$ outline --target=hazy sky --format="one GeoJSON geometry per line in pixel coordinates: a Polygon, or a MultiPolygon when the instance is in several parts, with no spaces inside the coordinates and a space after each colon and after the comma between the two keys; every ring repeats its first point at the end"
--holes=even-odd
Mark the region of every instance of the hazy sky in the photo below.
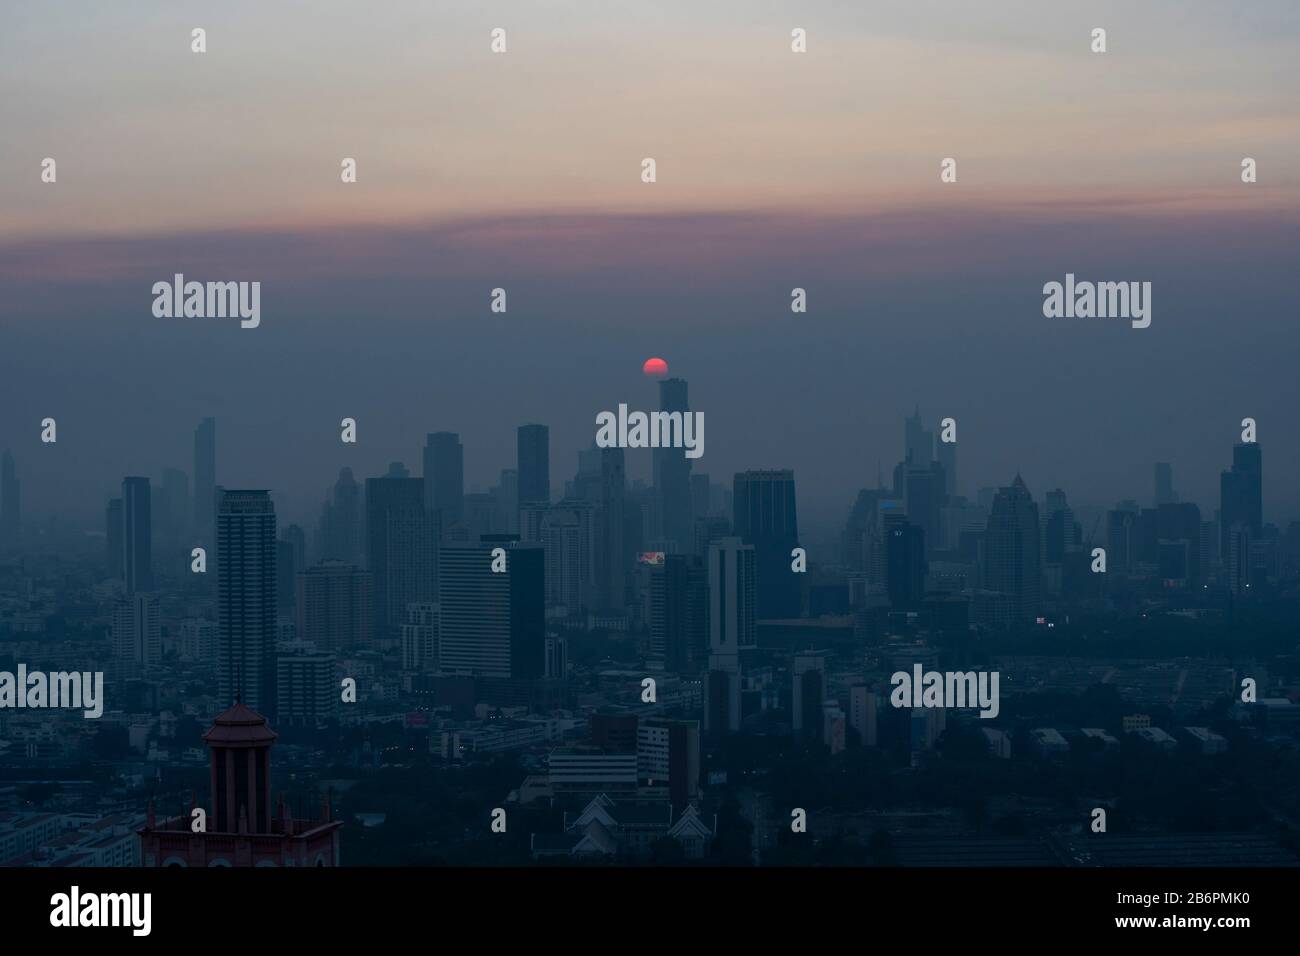
{"type": "Polygon", "coordinates": [[[722,480],[744,467],[795,467],[803,513],[839,519],[880,462],[887,474],[901,452],[901,418],[918,401],[927,419],[958,418],[960,483],[968,494],[1022,470],[1035,496],[1061,484],[1076,502],[1150,501],[1153,461],[1172,461],[1176,488],[1210,512],[1243,415],[1257,417],[1264,451],[1266,518],[1300,517],[1295,263],[1300,241],[1300,3],[803,3],[708,3],[44,3],[7,6],[0,24],[0,442],[18,455],[28,508],[95,519],[120,475],[191,467],[191,428],[205,414],[218,417],[221,482],[279,489],[301,510],[313,509],[342,464],[364,477],[401,458],[417,473],[425,431],[462,431],[468,484],[486,488],[514,458],[514,425],[534,419],[551,425],[553,488],[571,474],[600,409],[654,402],[639,364],[656,354],[690,382],[692,406],[707,413],[706,455],[695,467],[722,480]],[[261,281],[263,326],[152,317],[150,286],[178,271],[193,279],[261,281]],[[1153,324],[1043,318],[1041,286],[1069,271],[1088,279],[1153,281],[1153,324]],[[361,445],[342,447],[336,426],[345,414],[359,419],[361,445]],[[791,287],[808,288],[810,314],[789,313],[791,287]],[[488,313],[489,289],[508,289],[508,315],[488,313]],[[59,419],[58,445],[39,443],[39,419],[59,419]],[[359,183],[339,183],[339,160],[357,158],[359,183]],[[1107,28],[1109,53],[1089,53],[1089,31],[1107,28]],[[1240,183],[1241,157],[1259,161],[1259,183],[1240,183]],[[939,160],[957,158],[958,183],[939,183],[939,160]],[[489,30],[507,29],[509,53],[490,53],[489,30]],[[788,50],[794,26],[808,29],[808,54],[788,50]],[[207,28],[208,53],[189,52],[193,26],[207,28]],[[40,161],[58,160],[58,184],[40,183],[40,161]],[[658,183],[639,181],[644,156],[658,160],[658,183]]]}
{"type": "Polygon", "coordinates": [[[0,181],[0,235],[109,233],[363,221],[578,208],[589,210],[876,206],[934,198],[939,159],[957,157],[962,197],[1118,194],[1131,198],[1239,196],[1236,167],[1243,154],[1256,157],[1274,199],[1299,190],[1300,4],[1277,2],[1045,2],[1041,0],[846,2],[743,0],[624,2],[197,2],[52,2],[7,5],[0,37],[0,89],[0,119],[5,174],[0,181]],[[58,190],[43,188],[36,172],[47,155],[59,162],[58,190]],[[343,189],[338,164],[345,155],[359,160],[359,183],[343,189]],[[648,189],[637,176],[643,156],[657,159],[660,181],[648,189]],[[208,53],[191,54],[189,34],[196,25],[208,30],[208,53]],[[1108,29],[1108,53],[1089,52],[1090,30],[1108,29]],[[790,30],[807,29],[809,53],[790,53],[790,30]],[[490,29],[506,28],[509,53],[490,52],[490,29]]]}

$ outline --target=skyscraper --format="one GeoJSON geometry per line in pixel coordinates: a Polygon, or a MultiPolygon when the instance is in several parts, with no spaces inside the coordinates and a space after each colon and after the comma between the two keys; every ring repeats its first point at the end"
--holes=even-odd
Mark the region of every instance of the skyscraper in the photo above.
{"type": "Polygon", "coordinates": [[[757,561],[755,548],[736,537],[727,537],[713,545],[709,553],[708,623],[710,639],[709,672],[705,687],[705,730],[712,735],[735,733],[740,727],[740,650],[756,644],[757,626],[756,605],[757,561]]]}
{"type": "Polygon", "coordinates": [[[934,435],[932,431],[924,429],[918,405],[912,416],[905,419],[905,438],[904,461],[921,468],[927,467],[934,459],[934,435]]]}
{"type": "Polygon", "coordinates": [[[138,677],[143,669],[161,663],[161,632],[159,603],[154,595],[139,593],[118,601],[113,611],[112,636],[118,678],[138,677]]]}
{"type": "Polygon", "coordinates": [[[1059,565],[1065,562],[1067,554],[1079,550],[1082,543],[1082,529],[1076,521],[1065,492],[1059,488],[1046,493],[1040,545],[1043,563],[1059,565]]]}
{"type": "Polygon", "coordinates": [[[543,677],[548,680],[559,680],[566,679],[568,675],[568,638],[554,634],[544,639],[544,670],[543,677]]]}
{"type": "Polygon", "coordinates": [[[1252,540],[1258,540],[1262,530],[1262,452],[1258,442],[1234,444],[1232,468],[1221,473],[1221,503],[1220,507],[1221,555],[1226,565],[1229,559],[1232,531],[1237,525],[1248,531],[1252,540]]]}
{"type": "Polygon", "coordinates": [[[16,475],[15,460],[10,451],[6,449],[0,460],[0,546],[16,546],[21,524],[20,511],[20,483],[16,475]]]}
{"type": "Polygon", "coordinates": [[[1038,614],[1042,591],[1042,564],[1040,550],[1040,531],[1038,510],[1022,478],[1017,474],[1011,485],[1000,489],[994,499],[985,537],[985,560],[984,581],[986,588],[1001,595],[997,622],[1021,624],[1032,622],[1038,614]]]}
{"type": "Polygon", "coordinates": [[[943,484],[943,497],[950,498],[957,495],[957,445],[955,441],[947,442],[940,440],[935,445],[937,452],[937,461],[942,468],[944,485],[943,484]]]}
{"type": "Polygon", "coordinates": [[[215,419],[209,417],[203,419],[195,431],[194,442],[194,529],[200,540],[209,545],[212,540],[216,482],[216,446],[215,419]]]}
{"type": "Polygon", "coordinates": [[[738,472],[734,479],[734,531],[747,544],[753,546],[757,563],[758,589],[757,616],[761,619],[787,619],[800,617],[802,607],[800,576],[791,571],[791,552],[798,544],[794,475],[792,470],[738,472]]]}
{"type": "Polygon", "coordinates": [[[596,586],[597,521],[596,508],[591,502],[579,499],[566,499],[546,511],[541,522],[540,539],[545,547],[546,603],[551,608],[564,607],[569,618],[578,617],[581,612],[592,609],[597,599],[596,586]]]}
{"type": "Polygon", "coordinates": [[[652,657],[662,661],[664,669],[672,674],[694,672],[705,663],[708,644],[708,570],[704,561],[695,555],[671,554],[665,556],[663,563],[650,569],[650,648],[652,657]]]}
{"type": "Polygon", "coordinates": [[[351,468],[344,467],[340,471],[329,497],[322,510],[317,537],[317,549],[321,560],[336,560],[351,564],[359,563],[362,553],[361,490],[353,475],[351,468]]]}
{"type": "Polygon", "coordinates": [[[598,550],[597,583],[602,610],[620,612],[626,607],[625,593],[629,557],[625,545],[625,496],[624,449],[616,447],[600,449],[600,472],[598,486],[597,541],[598,550]]]}
{"type": "Polygon", "coordinates": [[[446,544],[439,552],[439,579],[440,585],[438,654],[440,672],[498,678],[529,679],[542,677],[545,661],[544,549],[539,545],[487,540],[472,544],[446,544]],[[506,571],[492,571],[494,548],[503,547],[506,553],[506,571]]]}
{"type": "Polygon", "coordinates": [[[241,700],[249,707],[274,714],[276,687],[276,517],[269,493],[264,490],[222,490],[218,496],[216,519],[217,562],[218,672],[218,696],[221,701],[241,700]]]}
{"type": "Polygon", "coordinates": [[[437,600],[437,551],[440,529],[439,516],[426,509],[427,479],[397,477],[391,474],[384,477],[366,479],[366,527],[368,567],[373,577],[376,636],[382,640],[396,637],[408,604],[437,600]]]}
{"type": "Polygon", "coordinates": [[[290,524],[281,531],[277,546],[277,602],[280,609],[294,608],[296,600],[296,583],[297,575],[306,568],[306,556],[305,533],[298,524],[290,524]]]}
{"type": "Polygon", "coordinates": [[[1175,586],[1194,586],[1201,580],[1200,541],[1202,525],[1199,507],[1194,502],[1161,504],[1156,510],[1156,529],[1159,575],[1165,581],[1175,586]]]}
{"type": "Polygon", "coordinates": [[[423,485],[424,505],[430,511],[441,515],[441,529],[448,529],[462,519],[464,491],[463,450],[458,434],[447,432],[428,433],[423,455],[423,485]]]}
{"type": "Polygon", "coordinates": [[[416,602],[407,605],[405,619],[401,626],[402,665],[404,670],[427,673],[433,673],[437,667],[437,646],[439,626],[439,604],[432,602],[416,602]]]}
{"type": "Polygon", "coordinates": [[[538,424],[524,424],[517,429],[518,500],[520,507],[531,504],[550,504],[549,464],[549,430],[547,426],[538,424]]]}
{"type": "Polygon", "coordinates": [[[1169,463],[1157,462],[1154,467],[1154,504],[1157,508],[1162,505],[1177,503],[1177,497],[1173,489],[1172,478],[1172,468],[1169,463]]]}
{"type": "Polygon", "coordinates": [[[924,555],[924,533],[921,528],[895,514],[892,520],[886,520],[883,531],[884,537],[887,591],[891,607],[897,610],[916,610],[920,608],[924,595],[925,572],[926,566],[924,555]]]}
{"type": "Polygon", "coordinates": [[[315,726],[335,719],[340,701],[339,685],[336,675],[336,658],[334,653],[320,648],[305,639],[278,643],[276,652],[277,694],[277,719],[281,724],[315,726]]]}
{"type": "Polygon", "coordinates": [[[903,475],[902,487],[908,520],[923,531],[922,541],[927,558],[930,551],[941,546],[942,538],[942,512],[946,497],[944,491],[945,481],[942,465],[935,460],[919,466],[914,461],[902,463],[903,475]]]}
{"type": "Polygon", "coordinates": [[[1118,507],[1107,513],[1107,539],[1106,548],[1109,573],[1128,573],[1138,558],[1139,547],[1138,534],[1138,525],[1139,515],[1136,505],[1131,503],[1121,503],[1118,507]]]}
{"type": "Polygon", "coordinates": [[[1224,558],[1224,564],[1227,574],[1229,588],[1232,594],[1239,596],[1249,594],[1253,579],[1251,555],[1253,542],[1251,530],[1248,525],[1242,522],[1236,522],[1225,533],[1226,554],[1224,558]]]}
{"type": "Polygon", "coordinates": [[[149,477],[126,477],[122,482],[123,548],[123,578],[125,585],[125,593],[129,596],[139,591],[151,591],[153,587],[152,562],[152,531],[151,512],[152,500],[149,477]]]}
{"type": "Polygon", "coordinates": [[[328,561],[306,570],[296,576],[296,618],[298,639],[310,642],[323,651],[348,652],[372,649],[374,616],[373,609],[373,578],[371,573],[341,562],[328,561]]]}
{"type": "MultiPolygon", "coordinates": [[[[680,447],[661,447],[653,450],[653,467],[654,487],[659,496],[663,510],[663,537],[675,543],[677,552],[688,551],[693,547],[694,533],[690,479],[692,463],[680,447]]],[[[672,414],[679,413],[682,418],[689,412],[688,387],[685,379],[671,378],[659,382],[659,410],[672,414]]]]}

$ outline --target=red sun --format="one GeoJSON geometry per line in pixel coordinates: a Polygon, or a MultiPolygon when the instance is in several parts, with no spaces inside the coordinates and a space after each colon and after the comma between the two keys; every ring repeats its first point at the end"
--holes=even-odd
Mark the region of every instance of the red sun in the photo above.
{"type": "Polygon", "coordinates": [[[647,377],[658,378],[662,378],[668,374],[668,365],[666,361],[660,358],[653,357],[646,360],[643,365],[643,372],[647,377]]]}

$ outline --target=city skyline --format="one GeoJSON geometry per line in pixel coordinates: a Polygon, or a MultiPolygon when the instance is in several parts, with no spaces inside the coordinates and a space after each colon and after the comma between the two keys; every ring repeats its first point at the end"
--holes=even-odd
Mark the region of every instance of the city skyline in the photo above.
{"type": "MultiPolygon", "coordinates": [[[[1089,496],[1075,487],[1072,492],[1075,505],[1091,511],[1107,511],[1126,499],[1158,506],[1164,488],[1163,481],[1170,481],[1178,500],[1199,503],[1209,515],[1216,511],[1227,492],[1219,476],[1232,470],[1240,455],[1241,441],[1228,442],[1219,468],[1211,477],[1191,475],[1167,461],[1151,461],[1144,464],[1147,469],[1155,469],[1154,480],[1150,470],[1133,485],[1119,488],[1119,493],[1109,500],[1089,496]],[[1184,489],[1211,485],[1214,494],[1197,495],[1184,489]]],[[[497,486],[502,475],[518,473],[506,463],[483,481],[465,482],[466,467],[459,433],[428,433],[429,442],[440,435],[454,441],[456,457],[452,465],[453,471],[439,473],[446,475],[432,482],[424,482],[422,469],[433,466],[435,459],[429,457],[431,445],[427,444],[405,458],[390,458],[373,466],[373,474],[362,474],[358,487],[368,479],[392,477],[392,466],[400,463],[406,467],[406,474],[419,479],[425,506],[431,513],[443,513],[446,509],[436,503],[436,487],[442,485],[455,488],[459,495],[492,493],[498,495],[504,490],[497,486]]],[[[884,450],[872,476],[863,474],[856,490],[842,500],[816,502],[821,506],[805,510],[805,504],[798,504],[799,509],[812,515],[812,533],[819,538],[835,532],[853,504],[853,496],[862,491],[887,487],[889,475],[895,469],[886,463],[891,459],[904,463],[912,448],[914,421],[923,421],[907,415],[902,437],[896,441],[897,451],[884,450]]],[[[932,463],[942,465],[941,456],[961,456],[962,472],[955,489],[947,479],[939,493],[945,495],[957,494],[974,501],[980,491],[994,490],[1010,483],[1010,477],[1020,475],[1038,500],[1050,489],[1051,482],[1038,480],[1038,475],[1030,468],[1015,468],[1010,475],[992,475],[986,480],[968,481],[970,468],[963,453],[965,448],[960,441],[948,442],[935,441],[935,436],[941,427],[941,420],[935,420],[928,431],[932,449],[932,463]]],[[[319,521],[322,503],[329,505],[329,496],[305,491],[298,495],[288,494],[267,482],[227,482],[222,478],[221,485],[225,487],[266,487],[285,523],[304,524],[314,529],[319,521]]],[[[570,450],[573,464],[567,467],[562,463],[567,456],[560,455],[558,463],[547,432],[544,432],[542,456],[554,462],[549,469],[550,485],[562,491],[549,494],[546,502],[554,505],[563,497],[562,490],[573,481],[581,469],[580,457],[595,447],[591,444],[570,450]]],[[[1271,483],[1265,477],[1256,521],[1285,527],[1288,522],[1300,519],[1300,506],[1288,513],[1286,504],[1275,503],[1269,492],[1282,482],[1275,478],[1271,483]]],[[[629,487],[635,482],[650,490],[659,490],[654,481],[654,457],[663,453],[650,449],[628,449],[628,456],[634,460],[641,455],[642,473],[628,475],[629,487]]],[[[170,474],[173,482],[188,485],[189,474],[185,469],[164,465],[155,474],[136,479],[119,478],[116,482],[118,488],[126,488],[126,481],[142,481],[145,488],[162,486],[170,474]]],[[[210,542],[210,532],[205,530],[200,497],[196,486],[196,494],[185,497],[192,505],[195,517],[191,531],[194,543],[210,542]]],[[[29,528],[40,525],[45,515],[31,508],[24,484],[18,480],[19,494],[8,496],[23,501],[22,517],[16,518],[29,528]]],[[[90,505],[82,512],[84,524],[79,530],[92,535],[104,532],[103,506],[90,505]]],[[[721,483],[729,486],[732,474],[717,474],[701,465],[702,459],[696,462],[697,472],[715,484],[721,483]]],[[[361,547],[359,541],[349,550],[343,545],[335,557],[351,561],[361,554],[361,547]]],[[[462,519],[460,503],[442,518],[447,526],[462,519]]],[[[194,431],[196,444],[206,428],[216,429],[215,419],[208,418],[194,431]]],[[[801,481],[796,484],[798,502],[814,497],[801,481]]],[[[159,517],[163,527],[172,528],[181,523],[181,518],[164,515],[159,517]]],[[[360,465],[341,465],[336,476],[341,481],[360,465]]],[[[201,468],[213,469],[209,457],[195,458],[201,468]]],[[[105,504],[110,506],[126,497],[120,491],[116,497],[106,497],[105,504]]],[[[749,472],[759,472],[763,469],[743,468],[733,473],[736,479],[749,472]]],[[[1276,475],[1276,465],[1270,453],[1270,468],[1264,469],[1264,475],[1276,475]]],[[[15,476],[21,470],[11,451],[7,449],[8,461],[14,462],[15,476]]],[[[1067,481],[1056,485],[1067,489],[1087,483],[1067,481]]],[[[689,518],[690,496],[679,496],[673,500],[686,504],[689,518]]],[[[66,535],[69,515],[65,512],[60,515],[64,523],[60,530],[66,535]]],[[[548,428],[543,425],[518,425],[516,430],[548,428]]],[[[908,482],[895,473],[893,481],[904,481],[899,487],[906,489],[908,482]]],[[[1234,431],[1227,429],[1229,436],[1236,434],[1240,438],[1241,422],[1234,431]]],[[[360,535],[360,526],[341,534],[360,535]]],[[[1251,444],[1256,450],[1270,443],[1259,441],[1251,444]]],[[[7,509],[5,496],[0,496],[0,510],[7,509]]],[[[1132,471],[1135,466],[1127,464],[1124,471],[1132,471]]],[[[208,455],[210,449],[204,444],[204,456],[208,455]]],[[[144,548],[148,552],[149,543],[145,541],[144,548]]],[[[308,483],[300,480],[299,488],[308,483]]],[[[312,486],[318,486],[321,482],[313,481],[312,486]]]]}
{"type": "MultiPolygon", "coordinates": [[[[1215,439],[1246,415],[1261,422],[1275,468],[1268,506],[1300,513],[1300,444],[1290,440],[1292,357],[1300,348],[1292,251],[1300,237],[1300,124],[1290,107],[1300,93],[1300,11],[1287,2],[1258,3],[1225,19],[1213,3],[1182,3],[1177,12],[1113,2],[1071,12],[1018,1],[991,12],[930,0],[794,13],[775,2],[622,11],[628,30],[612,30],[610,13],[559,2],[535,10],[396,2],[374,23],[343,3],[306,21],[241,2],[215,10],[140,11],[131,31],[116,30],[113,10],[78,11],[72,26],[29,10],[8,11],[0,40],[0,79],[24,75],[39,50],[42,83],[0,105],[0,128],[24,131],[13,174],[0,181],[0,327],[4,328],[0,441],[22,460],[31,514],[68,514],[122,479],[189,461],[182,434],[207,415],[222,418],[227,478],[299,498],[344,465],[371,476],[395,459],[418,471],[417,436],[439,430],[476,436],[465,449],[467,485],[487,489],[514,454],[511,431],[532,420],[552,429],[551,483],[567,471],[596,411],[649,394],[634,373],[647,355],[663,355],[713,424],[708,456],[695,471],[799,467],[805,519],[824,524],[892,454],[895,416],[915,403],[962,422],[964,471],[991,485],[1020,470],[1047,488],[1078,482],[1109,504],[1146,472],[1148,459],[1173,462],[1188,494],[1203,502],[1217,491],[1215,439]],[[1146,330],[1042,316],[1041,287],[1068,272],[1152,282],[1156,315],[1146,330]],[[261,283],[261,325],[153,316],[150,288],[178,274],[261,283]],[[372,72],[314,70],[310,109],[295,84],[254,80],[284,67],[283,41],[307,62],[379,62],[372,72]],[[96,62],[114,120],[69,92],[96,62]],[[215,135],[195,98],[247,120],[246,136],[215,135]],[[334,423],[349,415],[363,424],[356,455],[337,454],[334,423]],[[192,17],[203,20],[213,45],[201,58],[188,51],[192,17]],[[548,135],[537,103],[559,104],[567,136],[548,135]],[[59,446],[37,446],[37,423],[51,414],[62,426],[59,446]],[[1087,33],[1102,23],[1113,41],[1104,58],[1088,52],[1087,33]],[[513,39],[508,56],[490,53],[487,31],[500,24],[513,39]],[[790,54],[792,27],[808,30],[810,54],[790,54]],[[638,177],[643,157],[657,157],[661,176],[651,185],[638,177]],[[357,158],[358,182],[340,183],[340,158],[357,158]],[[57,185],[40,181],[45,156],[60,161],[57,185]],[[166,91],[140,92],[160,70],[172,78],[166,91]],[[1244,156],[1260,163],[1257,182],[1240,181],[1244,156]],[[793,288],[806,289],[808,312],[790,312],[793,288]],[[490,311],[495,288],[509,292],[508,313],[490,311]],[[940,181],[944,158],[957,159],[957,182],[940,181]],[[683,93],[691,74],[715,78],[683,93]]],[[[631,455],[629,475],[649,474],[650,464],[631,455]]]]}
{"type": "Polygon", "coordinates": [[[0,13],[0,109],[0,868],[93,868],[50,897],[50,926],[192,922],[190,879],[150,868],[275,867],[300,890],[305,868],[345,868],[307,881],[328,911],[361,912],[397,868],[480,868],[492,885],[525,868],[585,906],[579,867],[607,890],[625,867],[674,867],[690,904],[707,898],[710,867],[792,868],[849,894],[862,885],[969,929],[1010,899],[1063,927],[1153,910],[1138,868],[1219,868],[1213,892],[1164,892],[1159,911],[1195,907],[1197,925],[1250,925],[1245,867],[1300,867],[1300,431],[1295,424],[1300,326],[1300,7],[1292,1],[1041,4],[1041,0],[595,4],[581,0],[395,0],[381,4],[139,3],[89,7],[56,0],[0,13]],[[957,883],[913,887],[885,872],[845,882],[839,867],[953,869],[957,883]],[[1051,901],[978,874],[1005,866],[1051,901]]]}

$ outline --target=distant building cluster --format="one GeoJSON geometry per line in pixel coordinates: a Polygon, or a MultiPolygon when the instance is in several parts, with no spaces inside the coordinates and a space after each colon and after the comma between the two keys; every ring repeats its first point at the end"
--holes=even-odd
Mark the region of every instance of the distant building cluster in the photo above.
{"type": "MultiPolygon", "coordinates": [[[[360,480],[345,466],[303,523],[284,523],[285,501],[272,491],[221,484],[215,419],[195,429],[193,470],[127,477],[105,507],[104,533],[58,553],[23,523],[16,461],[6,451],[0,465],[0,663],[103,669],[110,676],[104,717],[92,723],[50,711],[0,711],[0,857],[23,864],[97,860],[113,865],[339,865],[345,825],[384,829],[392,807],[355,805],[336,819],[330,796],[393,766],[450,774],[507,759],[517,770],[513,786],[488,798],[522,817],[529,860],[693,861],[720,852],[742,818],[754,861],[783,852],[787,810],[771,801],[783,788],[764,765],[804,754],[835,767],[875,758],[903,776],[962,757],[1009,761],[1162,754],[1168,759],[1215,759],[1242,736],[1291,747],[1300,733],[1300,668],[1234,653],[1080,654],[1089,635],[1219,627],[1286,594],[1300,576],[1300,522],[1281,529],[1263,521],[1260,445],[1237,444],[1212,513],[1178,497],[1170,464],[1156,464],[1150,506],[1126,499],[1107,511],[1074,506],[1060,488],[1035,496],[1024,476],[966,495],[949,429],[928,427],[918,411],[904,420],[902,461],[859,493],[833,546],[801,533],[793,468],[752,469],[719,483],[676,449],[651,449],[652,482],[628,479],[623,447],[581,449],[572,478],[556,483],[547,425],[519,426],[515,460],[488,492],[465,490],[465,448],[458,433],[430,432],[418,455],[419,477],[401,461],[360,480]],[[892,705],[889,677],[916,668],[999,673],[1003,704],[981,717],[972,707],[892,705]],[[1038,700],[1093,700],[1088,718],[1064,719],[1038,700]],[[73,767],[109,769],[106,786],[77,778],[73,767]],[[208,829],[196,837],[189,813],[204,810],[208,829]],[[756,765],[736,765],[740,752],[766,753],[756,765]]],[[[812,807],[810,834],[855,832],[866,823],[812,807]]],[[[661,410],[689,412],[687,382],[675,377],[658,382],[661,410]]],[[[870,825],[907,842],[909,817],[876,813],[870,825]]],[[[1031,807],[1039,826],[1059,831],[1068,822],[1031,807]]],[[[913,841],[915,860],[934,855],[913,841]]]]}

